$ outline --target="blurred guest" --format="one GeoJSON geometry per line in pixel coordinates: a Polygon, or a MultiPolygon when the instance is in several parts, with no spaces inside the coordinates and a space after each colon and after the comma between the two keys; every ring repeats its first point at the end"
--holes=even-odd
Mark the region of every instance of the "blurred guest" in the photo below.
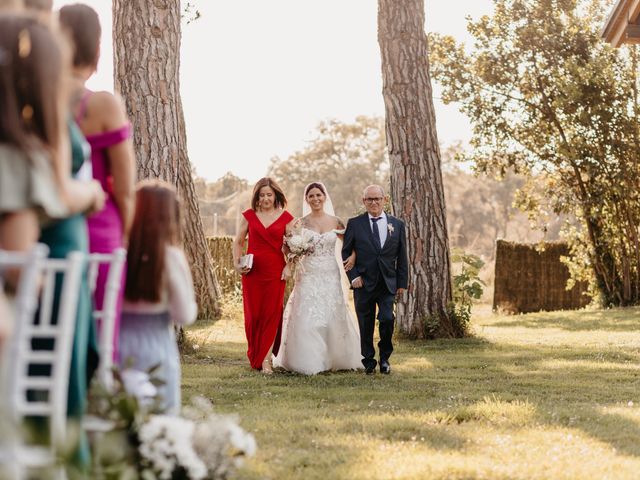
{"type": "Polygon", "coordinates": [[[53,0],[22,0],[22,2],[27,9],[34,11],[38,11],[42,12],[46,14],[50,14],[53,8],[53,0]]]}
{"type": "MultiPolygon", "coordinates": [[[[88,148],[80,131],[64,120],[68,115],[68,68],[59,38],[44,24],[33,16],[0,15],[0,52],[5,60],[0,62],[0,143],[4,147],[0,156],[0,193],[2,209],[2,226],[0,230],[0,246],[9,249],[27,249],[38,240],[47,245],[53,258],[65,258],[70,251],[88,252],[88,239],[84,214],[103,209],[105,195],[98,181],[82,182],[72,179],[72,174],[83,165],[88,148]]],[[[92,318],[90,293],[85,276],[80,288],[70,371],[67,416],[79,422],[85,409],[87,388],[97,358],[95,334],[92,318]]],[[[76,464],[85,467],[89,465],[88,446],[85,440],[77,451],[76,464]]],[[[60,303],[61,285],[58,281],[54,297],[54,313],[60,303]]],[[[34,348],[48,348],[38,343],[34,348]]]]}
{"type": "Polygon", "coordinates": [[[13,10],[13,11],[22,9],[24,5],[22,0],[0,0],[0,12],[13,10]]]}
{"type": "Polygon", "coordinates": [[[123,366],[145,371],[156,365],[160,365],[159,374],[165,383],[160,388],[164,409],[171,413],[178,413],[180,406],[180,361],[174,331],[174,325],[184,325],[193,323],[198,312],[190,269],[184,253],[180,246],[180,214],[178,199],[174,188],[165,182],[157,181],[142,181],[137,191],[135,215],[130,237],[127,261],[127,277],[120,335],[121,361],[123,366]]]}
{"type": "Polygon", "coordinates": [[[0,239],[0,249],[28,251],[38,238],[40,225],[49,219],[64,217],[68,211],[63,198],[63,173],[66,163],[59,153],[63,145],[67,145],[62,98],[64,64],[57,43],[48,29],[33,19],[11,14],[3,14],[0,20],[0,239]]]}
{"type": "MultiPolygon", "coordinates": [[[[62,29],[70,36],[73,49],[73,86],[74,94],[73,108],[76,120],[91,146],[91,163],[94,178],[98,180],[108,195],[104,209],[88,218],[90,252],[109,253],[120,247],[125,246],[133,216],[135,193],[135,158],[131,137],[131,129],[122,100],[108,92],[93,92],[85,88],[85,83],[96,71],[99,58],[101,28],[97,12],[83,3],[61,7],[59,18],[62,29]]],[[[94,297],[97,309],[102,309],[108,270],[104,264],[99,270],[94,297]]],[[[118,299],[117,313],[114,329],[114,357],[117,361],[121,302],[123,290],[121,289],[118,299]]]]}

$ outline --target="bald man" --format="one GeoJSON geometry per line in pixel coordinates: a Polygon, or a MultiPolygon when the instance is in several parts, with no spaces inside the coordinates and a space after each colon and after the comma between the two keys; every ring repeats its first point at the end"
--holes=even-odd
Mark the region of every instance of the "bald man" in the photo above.
{"type": "Polygon", "coordinates": [[[342,253],[343,260],[347,259],[354,250],[356,254],[356,265],[347,273],[354,293],[354,301],[360,329],[362,361],[367,374],[373,374],[377,365],[373,337],[377,309],[380,340],[378,344],[380,372],[388,375],[391,371],[389,358],[393,350],[392,339],[395,319],[393,309],[395,296],[402,294],[407,287],[408,279],[408,267],[406,247],[406,233],[404,221],[384,213],[386,199],[383,188],[378,185],[371,185],[364,190],[362,198],[366,213],[349,220],[346,228],[342,253]]]}

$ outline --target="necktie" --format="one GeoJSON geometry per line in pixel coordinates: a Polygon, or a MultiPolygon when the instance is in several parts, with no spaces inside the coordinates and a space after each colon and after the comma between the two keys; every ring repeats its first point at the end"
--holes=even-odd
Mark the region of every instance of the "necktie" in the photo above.
{"type": "Polygon", "coordinates": [[[372,223],[372,227],[374,240],[375,245],[380,249],[382,248],[381,245],[379,229],[377,223],[381,218],[382,217],[372,217],[371,219],[372,223]]]}

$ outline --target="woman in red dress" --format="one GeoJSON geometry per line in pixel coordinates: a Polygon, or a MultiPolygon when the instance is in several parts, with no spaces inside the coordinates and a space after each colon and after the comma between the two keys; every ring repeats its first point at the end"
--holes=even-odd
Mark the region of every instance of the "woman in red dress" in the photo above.
{"type": "Polygon", "coordinates": [[[260,370],[267,374],[273,373],[271,362],[272,354],[277,354],[279,347],[283,313],[286,271],[286,263],[282,249],[286,226],[294,217],[285,209],[287,202],[283,191],[272,179],[265,177],[258,181],[254,187],[251,208],[244,212],[240,227],[233,246],[233,257],[236,268],[242,275],[242,282],[245,329],[248,345],[247,355],[252,368],[260,370]],[[248,252],[254,255],[252,268],[241,268],[239,262],[248,235],[248,252]]]}

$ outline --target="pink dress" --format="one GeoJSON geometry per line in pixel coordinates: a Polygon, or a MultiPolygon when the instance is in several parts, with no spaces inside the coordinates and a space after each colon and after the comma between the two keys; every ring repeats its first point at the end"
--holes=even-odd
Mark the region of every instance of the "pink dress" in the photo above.
{"type": "MultiPolygon", "coordinates": [[[[132,131],[132,125],[128,123],[118,129],[97,134],[87,135],[86,139],[91,147],[91,155],[93,178],[99,181],[107,195],[107,199],[103,210],[88,218],[89,238],[89,249],[91,253],[110,253],[114,250],[123,246],[123,226],[119,210],[113,196],[112,180],[113,181],[107,149],[124,141],[131,137],[132,131]]],[[[120,317],[126,269],[123,272],[115,319],[113,352],[115,362],[119,361],[119,339],[120,317]]],[[[103,304],[108,265],[101,265],[98,272],[94,300],[96,309],[101,310],[103,304]]],[[[78,124],[85,115],[88,99],[93,92],[87,90],[82,98],[78,118],[78,124]]],[[[97,329],[100,333],[100,324],[97,329]]]]}

